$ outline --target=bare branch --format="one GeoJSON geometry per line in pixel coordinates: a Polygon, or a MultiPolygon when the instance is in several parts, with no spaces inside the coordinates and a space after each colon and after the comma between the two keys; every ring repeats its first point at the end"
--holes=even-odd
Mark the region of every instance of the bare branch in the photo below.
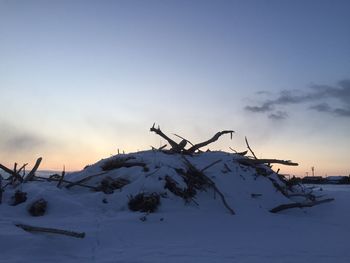
{"type": "Polygon", "coordinates": [[[177,143],[171,139],[161,131],[159,125],[158,128],[155,128],[155,124],[153,124],[153,125],[150,129],[151,132],[155,132],[155,133],[163,138],[168,141],[168,142],[171,146],[173,151],[176,152],[180,153],[183,148],[180,148],[178,143],[177,143]]]}
{"type": "Polygon", "coordinates": [[[230,134],[232,140],[232,134],[235,132],[232,130],[226,130],[217,133],[210,139],[204,142],[196,144],[186,151],[187,153],[191,154],[195,152],[197,150],[205,146],[218,140],[222,135],[226,134],[230,134]]]}
{"type": "Polygon", "coordinates": [[[250,146],[248,142],[247,137],[245,137],[245,140],[247,147],[252,154],[255,159],[258,159],[253,151],[250,146]]]}
{"type": "Polygon", "coordinates": [[[295,208],[312,207],[316,205],[322,204],[323,203],[330,202],[336,200],[333,198],[327,198],[329,199],[325,199],[317,201],[306,203],[297,203],[283,204],[276,207],[270,210],[271,213],[275,213],[288,209],[295,208]]]}
{"type": "Polygon", "coordinates": [[[65,230],[52,228],[41,227],[38,227],[22,224],[15,224],[15,226],[21,228],[26,231],[31,232],[39,232],[57,234],[64,235],[79,238],[84,238],[86,233],[82,232],[69,231],[65,230]]]}
{"type": "Polygon", "coordinates": [[[42,157],[39,157],[36,162],[34,166],[30,172],[29,173],[24,180],[24,182],[27,182],[33,179],[35,175],[35,173],[39,167],[42,160],[42,157]]]}
{"type": "Polygon", "coordinates": [[[270,159],[238,159],[237,161],[242,164],[250,165],[267,164],[276,163],[289,166],[298,166],[298,163],[291,162],[290,160],[286,160],[270,159]]]}

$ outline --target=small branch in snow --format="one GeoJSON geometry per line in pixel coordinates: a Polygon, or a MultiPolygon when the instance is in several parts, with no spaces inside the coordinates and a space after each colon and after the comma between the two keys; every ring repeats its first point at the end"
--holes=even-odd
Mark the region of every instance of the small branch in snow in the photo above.
{"type": "Polygon", "coordinates": [[[15,226],[21,228],[26,231],[31,232],[39,232],[57,234],[64,235],[79,238],[84,238],[85,236],[85,232],[79,232],[63,230],[62,229],[50,228],[40,227],[32,226],[24,224],[15,224],[15,226]]]}
{"type": "Polygon", "coordinates": [[[312,207],[316,205],[318,205],[324,203],[330,202],[336,200],[333,198],[327,198],[329,199],[325,199],[312,202],[306,203],[297,203],[283,204],[276,207],[270,210],[271,213],[275,213],[288,209],[295,208],[312,207]]]}

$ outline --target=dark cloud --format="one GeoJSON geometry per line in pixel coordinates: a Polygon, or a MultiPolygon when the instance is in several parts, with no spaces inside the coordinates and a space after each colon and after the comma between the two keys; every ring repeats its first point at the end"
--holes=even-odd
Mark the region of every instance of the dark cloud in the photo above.
{"type": "Polygon", "coordinates": [[[4,141],[4,145],[3,145],[6,149],[21,150],[25,150],[34,149],[38,147],[43,145],[45,142],[44,140],[38,137],[31,134],[23,134],[19,135],[15,135],[11,137],[4,141]]]}
{"type": "Polygon", "coordinates": [[[5,122],[1,122],[0,129],[0,149],[7,152],[15,152],[22,151],[33,150],[46,144],[46,140],[42,137],[29,131],[21,130],[5,122]]]}
{"type": "Polygon", "coordinates": [[[268,117],[272,119],[284,119],[289,115],[277,114],[278,112],[283,113],[278,109],[289,105],[304,104],[315,102],[319,103],[309,107],[309,109],[324,113],[326,113],[341,117],[350,117],[350,80],[346,79],[338,82],[336,86],[322,85],[313,85],[305,91],[295,90],[285,90],[278,93],[275,99],[266,99],[259,105],[247,105],[245,108],[246,111],[257,113],[267,113],[272,112],[277,109],[277,112],[269,114],[268,117]],[[328,102],[332,100],[334,102],[331,104],[336,106],[331,107],[328,102]]]}
{"type": "Polygon", "coordinates": [[[276,120],[282,120],[287,118],[288,116],[288,114],[286,112],[282,111],[277,111],[277,112],[269,114],[268,117],[269,119],[276,120]]]}

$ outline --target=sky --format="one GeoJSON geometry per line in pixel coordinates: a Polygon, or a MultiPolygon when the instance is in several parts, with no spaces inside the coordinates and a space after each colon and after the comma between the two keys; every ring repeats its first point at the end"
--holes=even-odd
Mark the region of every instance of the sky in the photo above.
{"type": "Polygon", "coordinates": [[[86,165],[123,151],[130,152],[145,150],[165,144],[164,140],[149,131],[154,121],[168,135],[176,133],[195,143],[207,140],[220,130],[231,129],[235,131],[233,138],[223,137],[209,149],[231,151],[230,147],[238,151],[246,150],[245,136],[258,157],[290,160],[300,163],[298,167],[275,166],[283,173],[304,176],[315,166],[315,175],[350,175],[350,15],[350,2],[337,0],[275,1],[159,1],[80,1],[0,0],[0,163],[12,167],[14,162],[34,164],[37,157],[43,157],[41,169],[61,170],[64,164],[67,170],[80,170],[86,165]]]}

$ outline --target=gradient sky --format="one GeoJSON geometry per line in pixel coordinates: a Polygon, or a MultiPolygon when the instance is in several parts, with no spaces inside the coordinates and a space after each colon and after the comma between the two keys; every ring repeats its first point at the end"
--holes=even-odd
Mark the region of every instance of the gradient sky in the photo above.
{"type": "Polygon", "coordinates": [[[230,151],[229,146],[239,151],[245,150],[244,136],[246,136],[258,157],[288,159],[301,163],[299,167],[281,167],[281,172],[303,175],[315,166],[316,175],[348,175],[350,171],[350,1],[310,1],[75,1],[0,0],[0,162],[11,167],[14,162],[33,164],[38,156],[43,156],[42,169],[61,169],[64,164],[67,170],[76,170],[116,153],[118,148],[127,152],[147,149],[165,142],[148,130],[155,121],[168,134],[177,133],[195,142],[206,140],[219,130],[232,129],[237,131],[232,140],[224,138],[210,148],[230,151]]]}

